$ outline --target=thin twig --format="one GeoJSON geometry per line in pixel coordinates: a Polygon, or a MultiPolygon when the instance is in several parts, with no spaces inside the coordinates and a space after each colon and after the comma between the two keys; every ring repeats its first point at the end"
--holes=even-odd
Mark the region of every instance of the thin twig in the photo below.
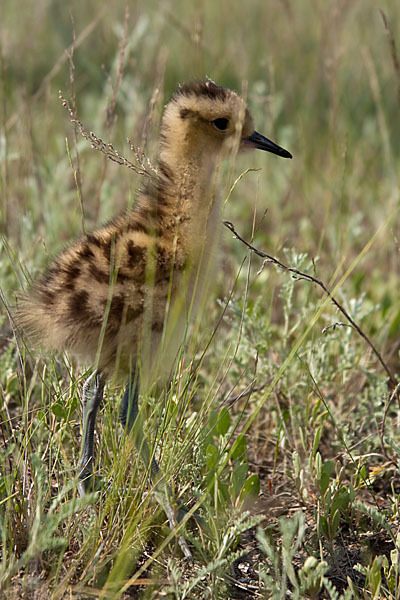
{"type": "Polygon", "coordinates": [[[259,386],[255,387],[254,386],[256,379],[255,379],[241,392],[238,395],[229,397],[224,401],[224,405],[229,406],[229,407],[239,400],[252,394],[263,390],[267,386],[269,382],[267,382],[259,386]]]}
{"type": "Polygon", "coordinates": [[[293,274],[295,278],[308,281],[316,284],[323,289],[332,302],[345,317],[360,336],[364,339],[380,362],[390,381],[394,389],[394,393],[400,407],[400,398],[398,388],[398,383],[392,373],[382,356],[370,339],[352,318],[346,310],[332,294],[330,290],[323,281],[313,276],[299,270],[295,268],[289,267],[274,257],[264,252],[259,250],[250,244],[237,233],[233,224],[228,221],[223,221],[224,225],[233,233],[234,237],[240,241],[248,248],[260,257],[266,259],[263,264],[272,263],[280,268],[293,274]]]}
{"type": "Polygon", "coordinates": [[[337,327],[347,327],[352,328],[352,325],[347,323],[341,322],[335,322],[322,329],[322,334],[328,333],[326,332],[331,329],[334,331],[337,327]]]}
{"type": "MultiPolygon", "coordinates": [[[[140,149],[136,149],[135,156],[139,165],[136,165],[123,156],[115,149],[111,143],[106,143],[93,132],[88,132],[85,128],[80,120],[75,117],[74,112],[71,108],[68,102],[61,91],[59,91],[59,97],[63,105],[67,110],[69,114],[71,122],[78,127],[82,136],[90,142],[92,148],[101,152],[109,159],[118,164],[129,168],[139,175],[147,177],[153,181],[157,176],[157,171],[152,165],[148,158],[141,153],[140,149]]],[[[135,150],[133,146],[131,144],[131,149],[135,150]]]]}

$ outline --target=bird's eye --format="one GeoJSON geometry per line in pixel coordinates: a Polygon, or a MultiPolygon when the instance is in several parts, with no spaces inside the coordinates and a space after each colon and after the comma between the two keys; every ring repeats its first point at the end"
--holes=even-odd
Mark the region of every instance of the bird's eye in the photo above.
{"type": "Polygon", "coordinates": [[[213,119],[212,123],[217,130],[222,131],[226,131],[228,127],[229,123],[229,120],[226,118],[218,118],[214,120],[213,119]]]}

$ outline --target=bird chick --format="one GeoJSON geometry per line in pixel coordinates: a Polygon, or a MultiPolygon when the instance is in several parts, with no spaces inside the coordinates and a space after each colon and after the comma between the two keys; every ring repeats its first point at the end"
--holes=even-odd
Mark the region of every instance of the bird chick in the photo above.
{"type": "MultiPolygon", "coordinates": [[[[141,387],[158,378],[162,380],[170,374],[188,321],[207,295],[213,252],[218,239],[220,202],[213,186],[215,170],[222,159],[242,148],[250,147],[268,151],[282,157],[291,158],[291,154],[255,131],[253,119],[243,99],[233,91],[207,81],[189,83],[180,87],[165,108],[160,131],[158,176],[140,191],[133,209],[75,242],[54,261],[46,272],[19,301],[16,315],[18,324],[31,341],[50,351],[67,351],[74,355],[80,364],[94,365],[94,373],[84,388],[85,423],[80,478],[86,485],[93,468],[93,441],[95,416],[102,397],[105,379],[112,377],[128,383],[121,405],[120,421],[130,432],[138,412],[139,371],[141,387]]],[[[141,451],[152,470],[153,478],[158,474],[158,464],[150,458],[147,445],[141,440],[141,451]]]]}

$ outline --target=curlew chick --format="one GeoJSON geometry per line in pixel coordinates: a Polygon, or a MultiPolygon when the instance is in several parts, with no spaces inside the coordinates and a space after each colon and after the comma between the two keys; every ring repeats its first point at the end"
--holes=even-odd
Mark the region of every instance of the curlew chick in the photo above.
{"type": "MultiPolygon", "coordinates": [[[[87,488],[93,469],[93,444],[96,413],[102,399],[105,380],[111,377],[127,383],[120,410],[120,421],[129,434],[138,413],[139,374],[142,387],[157,379],[162,381],[170,374],[188,320],[203,302],[207,292],[213,253],[218,236],[220,204],[214,190],[214,173],[221,159],[245,147],[265,150],[282,157],[291,158],[291,154],[255,131],[253,120],[243,100],[235,92],[207,81],[189,83],[180,87],[166,106],[161,125],[158,176],[139,193],[134,209],[74,243],[55,260],[44,275],[18,303],[17,322],[29,339],[43,348],[53,351],[69,351],[80,363],[94,365],[94,371],[83,389],[84,419],[83,450],[79,470],[81,492],[87,488]]],[[[136,442],[155,479],[159,472],[157,463],[150,457],[147,445],[138,431],[136,442]]]]}

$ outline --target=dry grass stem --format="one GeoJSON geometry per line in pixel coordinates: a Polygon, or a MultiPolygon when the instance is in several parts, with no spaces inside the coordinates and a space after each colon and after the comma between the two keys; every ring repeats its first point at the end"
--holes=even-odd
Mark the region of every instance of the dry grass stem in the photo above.
{"type": "Polygon", "coordinates": [[[134,153],[138,164],[136,165],[122,155],[115,149],[111,143],[106,143],[93,132],[88,132],[85,128],[80,120],[75,117],[74,112],[71,108],[68,102],[59,90],[59,97],[63,105],[69,113],[71,122],[78,127],[81,134],[84,139],[88,140],[92,148],[102,153],[110,160],[120,165],[126,166],[137,174],[148,178],[152,180],[157,176],[158,172],[149,159],[143,153],[140,148],[136,148],[130,140],[128,140],[131,149],[134,153]]]}

